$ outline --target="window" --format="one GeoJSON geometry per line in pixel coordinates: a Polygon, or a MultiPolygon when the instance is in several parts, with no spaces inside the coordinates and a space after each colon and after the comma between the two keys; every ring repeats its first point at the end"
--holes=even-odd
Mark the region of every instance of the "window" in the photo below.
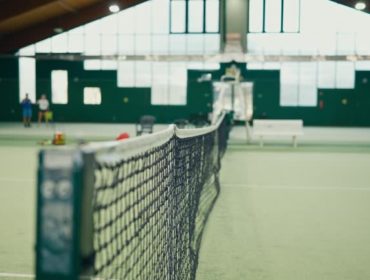
{"type": "Polygon", "coordinates": [[[153,65],[153,82],[151,90],[151,104],[154,105],[168,105],[169,103],[169,63],[165,62],[154,62],[153,65]]]}
{"type": "Polygon", "coordinates": [[[151,87],[152,77],[152,64],[151,62],[143,61],[136,61],[135,64],[135,84],[136,87],[151,87]]]}
{"type": "Polygon", "coordinates": [[[283,31],[286,32],[298,33],[300,30],[300,1],[294,0],[284,0],[283,11],[282,24],[283,22],[283,31]]]}
{"type": "Polygon", "coordinates": [[[52,52],[55,53],[67,53],[68,47],[68,40],[67,33],[61,33],[61,34],[53,36],[51,39],[51,44],[52,52]]]}
{"type": "Polygon", "coordinates": [[[170,33],[219,33],[219,0],[170,0],[170,33]]]}
{"type": "Polygon", "coordinates": [[[317,106],[317,63],[313,62],[301,62],[299,72],[299,95],[298,106],[306,106],[304,107],[313,106],[317,106]]]}
{"type": "Polygon", "coordinates": [[[289,62],[281,64],[280,81],[280,106],[289,106],[298,107],[296,106],[312,107],[316,106],[317,102],[317,64],[313,62],[289,62]]]}
{"type": "Polygon", "coordinates": [[[52,103],[57,104],[67,104],[68,102],[68,72],[65,70],[53,70],[51,73],[52,94],[52,103]]]}
{"type": "Polygon", "coordinates": [[[249,5],[249,32],[266,33],[298,33],[300,30],[300,0],[250,0],[249,5]]]}
{"type": "Polygon", "coordinates": [[[203,1],[199,0],[193,0],[188,2],[188,31],[191,33],[203,32],[204,14],[204,5],[203,1]]]}
{"type": "Polygon", "coordinates": [[[282,9],[283,1],[281,0],[265,0],[265,9],[264,13],[265,13],[264,23],[264,27],[266,32],[281,32],[282,30],[281,26],[282,18],[282,9]]]}
{"type": "Polygon", "coordinates": [[[327,61],[323,62],[318,62],[318,88],[335,88],[336,74],[336,67],[335,62],[330,62],[327,61]]]}
{"type": "Polygon", "coordinates": [[[263,30],[264,14],[264,10],[263,1],[261,0],[251,0],[249,4],[249,32],[262,32],[263,30]]]}
{"type": "Polygon", "coordinates": [[[135,62],[131,61],[120,61],[118,65],[117,76],[117,83],[118,87],[134,87],[135,85],[135,62]]]}
{"type": "MultiPolygon", "coordinates": [[[[94,56],[98,60],[98,56],[110,56],[121,55],[126,56],[135,55],[167,55],[172,54],[187,55],[216,53],[220,51],[220,35],[219,31],[220,9],[220,0],[154,0],[142,3],[77,28],[53,36],[28,47],[21,49],[22,52],[28,52],[28,56],[37,53],[72,53],[76,55],[94,56]],[[188,34],[197,35],[189,38],[188,34]]],[[[99,65],[85,65],[88,70],[105,69],[99,65]]]]}
{"type": "Polygon", "coordinates": [[[32,102],[35,102],[36,92],[36,78],[35,59],[33,58],[27,58],[23,57],[19,59],[19,95],[20,93],[19,99],[20,101],[24,99],[26,94],[28,94],[32,102]]]}
{"type": "Polygon", "coordinates": [[[171,16],[170,27],[171,33],[185,33],[186,31],[186,1],[174,0],[172,1],[171,2],[171,7],[170,12],[171,10],[171,16]]]}
{"type": "Polygon", "coordinates": [[[206,25],[206,33],[218,33],[219,31],[219,1],[217,0],[210,1],[206,1],[205,13],[206,19],[205,17],[206,25]]]}
{"type": "Polygon", "coordinates": [[[280,77],[280,106],[298,106],[299,100],[299,63],[291,62],[293,63],[285,63],[281,66],[280,77]]]}
{"type": "Polygon", "coordinates": [[[97,105],[101,104],[101,89],[97,87],[85,87],[84,90],[84,104],[89,105],[97,105]]]}
{"type": "Polygon", "coordinates": [[[352,62],[345,62],[341,61],[343,62],[337,62],[336,67],[336,88],[343,89],[353,89],[355,86],[355,64],[352,62]]]}
{"type": "MultiPolygon", "coordinates": [[[[355,62],[339,61],[340,62],[331,61],[326,61],[324,62],[301,62],[297,63],[289,62],[283,62],[281,66],[280,77],[280,106],[317,106],[317,89],[321,88],[330,89],[353,89],[355,86],[355,62]]],[[[250,66],[248,63],[248,70],[250,66]]]]}

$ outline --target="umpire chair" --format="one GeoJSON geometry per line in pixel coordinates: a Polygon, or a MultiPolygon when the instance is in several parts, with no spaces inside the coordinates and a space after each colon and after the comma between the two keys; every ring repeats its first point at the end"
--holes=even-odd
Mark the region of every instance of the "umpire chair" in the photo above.
{"type": "Polygon", "coordinates": [[[153,132],[154,122],[155,124],[156,119],[154,116],[150,115],[144,115],[140,117],[139,121],[136,125],[136,135],[139,136],[145,133],[147,133],[149,134],[153,132]]]}

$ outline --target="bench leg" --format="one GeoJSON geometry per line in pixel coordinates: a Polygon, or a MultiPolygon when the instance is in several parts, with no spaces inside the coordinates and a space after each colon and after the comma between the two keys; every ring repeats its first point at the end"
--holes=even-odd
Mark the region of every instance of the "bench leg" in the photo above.
{"type": "Polygon", "coordinates": [[[293,136],[293,147],[296,148],[297,146],[297,136],[293,136]]]}
{"type": "Polygon", "coordinates": [[[247,144],[250,144],[252,139],[251,134],[249,123],[250,122],[246,121],[246,125],[245,129],[246,127],[246,132],[247,144]]]}
{"type": "Polygon", "coordinates": [[[260,146],[262,149],[263,145],[263,136],[260,136],[260,146]]]}

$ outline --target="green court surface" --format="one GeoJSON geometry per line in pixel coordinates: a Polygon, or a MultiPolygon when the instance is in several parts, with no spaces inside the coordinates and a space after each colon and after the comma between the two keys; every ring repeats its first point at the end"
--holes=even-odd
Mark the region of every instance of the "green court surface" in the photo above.
{"type": "Polygon", "coordinates": [[[221,194],[208,223],[201,248],[197,279],[201,280],[222,279],[254,279],[279,280],[312,279],[319,280],[370,279],[370,268],[368,264],[370,257],[370,221],[368,217],[370,210],[370,149],[363,143],[346,143],[331,146],[305,143],[296,149],[290,148],[286,144],[272,145],[261,149],[255,146],[250,146],[243,149],[241,144],[231,145],[223,161],[221,176],[222,187],[221,194]]]}
{"type": "MultiPolygon", "coordinates": [[[[232,134],[229,148],[222,162],[221,181],[221,193],[207,224],[201,247],[197,276],[197,280],[250,280],[286,280],[309,279],[319,280],[370,279],[370,218],[370,143],[369,130],[332,130],[332,135],[324,128],[305,132],[296,149],[292,148],[288,139],[266,141],[265,147],[259,148],[257,143],[245,145],[243,128],[235,128],[232,134]]],[[[41,146],[37,144],[39,137],[49,137],[50,131],[39,132],[35,127],[30,132],[21,129],[0,128],[0,279],[30,279],[34,273],[35,208],[37,154],[41,146]]],[[[86,138],[98,138],[100,125],[86,129],[94,131],[86,138]]],[[[112,138],[118,130],[116,126],[106,138],[112,138]]],[[[73,129],[80,131],[87,128],[81,125],[73,129]]],[[[70,129],[67,135],[74,135],[70,129]]]]}
{"type": "Polygon", "coordinates": [[[1,225],[0,236],[0,272],[21,273],[33,273],[33,253],[35,225],[35,220],[36,174],[37,146],[19,146],[15,147],[10,145],[1,144],[0,149],[0,221],[1,225]]]}

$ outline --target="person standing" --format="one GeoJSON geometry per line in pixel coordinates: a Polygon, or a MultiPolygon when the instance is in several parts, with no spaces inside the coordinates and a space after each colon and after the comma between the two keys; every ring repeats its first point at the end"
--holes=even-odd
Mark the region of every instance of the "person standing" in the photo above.
{"type": "Polygon", "coordinates": [[[48,123],[48,117],[47,119],[46,115],[49,109],[49,102],[46,97],[47,96],[43,94],[39,100],[38,99],[37,103],[39,107],[38,118],[38,123],[40,124],[42,120],[43,117],[46,123],[48,123]]]}
{"type": "Polygon", "coordinates": [[[22,109],[23,123],[25,127],[31,127],[32,108],[32,103],[30,99],[28,93],[26,93],[25,97],[21,102],[22,109]]]}

